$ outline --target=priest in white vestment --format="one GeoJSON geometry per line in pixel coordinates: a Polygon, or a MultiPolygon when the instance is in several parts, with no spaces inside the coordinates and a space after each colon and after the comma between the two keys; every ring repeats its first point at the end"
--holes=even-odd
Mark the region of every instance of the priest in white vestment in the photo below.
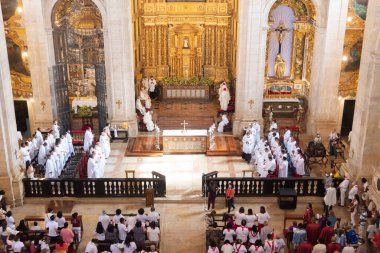
{"type": "Polygon", "coordinates": [[[23,142],[21,145],[21,147],[19,153],[20,153],[20,157],[21,157],[24,164],[24,167],[27,161],[31,161],[31,159],[29,149],[23,142]]]}
{"type": "Polygon", "coordinates": [[[219,122],[218,126],[217,131],[221,133],[224,131],[224,128],[227,124],[228,126],[229,121],[226,115],[224,114],[222,114],[221,118],[222,118],[221,122],[219,122]]]}
{"type": "Polygon", "coordinates": [[[225,81],[223,81],[220,85],[219,89],[218,90],[218,95],[220,96],[222,92],[224,89],[228,89],[227,85],[225,81]]]}
{"type": "Polygon", "coordinates": [[[154,126],[155,126],[153,121],[152,118],[152,112],[147,112],[144,116],[143,121],[146,126],[147,130],[150,132],[154,130],[154,126]]]}
{"type": "Polygon", "coordinates": [[[38,147],[40,147],[40,145],[42,145],[44,140],[43,137],[42,132],[41,134],[40,128],[37,128],[35,135],[36,135],[38,143],[38,147]]]}
{"type": "Polygon", "coordinates": [[[90,154],[87,164],[87,174],[88,178],[96,178],[96,174],[98,169],[98,164],[97,164],[93,154],[90,154]]]}
{"type": "Polygon", "coordinates": [[[220,94],[219,98],[221,110],[226,111],[227,111],[229,102],[230,100],[231,99],[229,90],[227,88],[223,88],[223,89],[220,94]]]}
{"type": "Polygon", "coordinates": [[[106,162],[106,160],[103,152],[101,148],[99,143],[97,143],[95,147],[94,156],[95,160],[98,165],[98,167],[95,173],[96,178],[103,178],[104,176],[104,169],[106,162]]]}
{"type": "Polygon", "coordinates": [[[254,133],[255,145],[256,146],[260,140],[260,134],[261,128],[257,121],[255,120],[254,120],[251,127],[252,132],[254,133]]]}
{"type": "Polygon", "coordinates": [[[276,120],[273,120],[271,123],[270,129],[276,129],[277,131],[278,127],[276,120]]]}
{"type": "Polygon", "coordinates": [[[301,176],[305,175],[305,165],[303,156],[300,154],[298,154],[298,156],[294,163],[293,164],[294,168],[295,166],[297,176],[301,176]]]}
{"type": "Polygon", "coordinates": [[[100,146],[102,150],[102,152],[103,152],[106,159],[109,157],[110,152],[111,148],[110,150],[110,144],[107,134],[103,131],[100,136],[99,138],[100,146]]]}
{"type": "Polygon", "coordinates": [[[337,195],[336,188],[331,184],[327,187],[326,194],[324,198],[324,202],[327,208],[326,212],[327,211],[329,211],[332,207],[336,205],[337,201],[337,195]]]}
{"type": "Polygon", "coordinates": [[[291,130],[287,127],[286,126],[286,130],[284,134],[283,140],[285,147],[286,147],[290,137],[291,137],[291,130]]]}
{"type": "Polygon", "coordinates": [[[242,141],[243,143],[243,150],[242,158],[249,163],[251,160],[251,155],[253,151],[254,147],[254,139],[253,134],[252,136],[250,129],[244,136],[242,141]]]}
{"type": "Polygon", "coordinates": [[[89,151],[92,145],[93,145],[94,137],[93,133],[92,132],[90,126],[86,131],[84,137],[84,144],[83,148],[85,152],[89,151]]]}
{"type": "Polygon", "coordinates": [[[52,128],[54,137],[55,139],[60,138],[60,127],[58,125],[57,121],[54,121],[52,128]]]}

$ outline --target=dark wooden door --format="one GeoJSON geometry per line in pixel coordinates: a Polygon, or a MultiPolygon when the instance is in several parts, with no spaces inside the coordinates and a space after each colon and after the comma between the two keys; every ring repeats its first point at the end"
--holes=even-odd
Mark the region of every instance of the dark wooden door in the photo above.
{"type": "Polygon", "coordinates": [[[107,121],[107,117],[106,96],[106,83],[105,68],[104,64],[98,64],[94,66],[96,67],[95,68],[96,84],[95,91],[97,99],[98,114],[99,126],[99,132],[101,132],[106,125],[107,121]]]}

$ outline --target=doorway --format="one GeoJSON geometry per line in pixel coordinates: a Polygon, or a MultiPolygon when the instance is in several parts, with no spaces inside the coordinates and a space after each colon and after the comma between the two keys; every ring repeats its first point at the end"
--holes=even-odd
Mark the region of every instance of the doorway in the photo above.
{"type": "Polygon", "coordinates": [[[355,100],[345,100],[344,103],[343,114],[342,118],[341,135],[344,136],[348,136],[348,135],[352,129],[354,115],[355,107],[355,100]]]}
{"type": "Polygon", "coordinates": [[[16,117],[17,131],[19,131],[21,132],[23,137],[27,137],[31,136],[29,118],[27,101],[25,100],[14,100],[15,116],[16,117]]]}

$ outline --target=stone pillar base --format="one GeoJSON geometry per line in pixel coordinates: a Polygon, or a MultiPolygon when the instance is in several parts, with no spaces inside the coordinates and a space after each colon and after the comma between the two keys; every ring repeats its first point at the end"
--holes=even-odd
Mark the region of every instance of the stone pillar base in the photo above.
{"type": "Polygon", "coordinates": [[[334,128],[339,134],[340,130],[341,129],[337,129],[337,126],[338,122],[336,121],[329,121],[309,119],[307,122],[307,133],[314,136],[318,131],[321,135],[322,139],[327,140],[328,137],[330,133],[334,128]]]}
{"type": "Polygon", "coordinates": [[[12,207],[23,205],[24,192],[22,180],[23,176],[21,174],[21,176],[13,180],[12,180],[8,177],[0,177],[0,181],[1,189],[5,191],[6,195],[6,204],[12,207]]]}
{"type": "Polygon", "coordinates": [[[138,129],[137,120],[135,119],[133,120],[127,120],[121,121],[117,120],[113,120],[110,122],[111,126],[117,125],[121,125],[125,123],[128,123],[129,129],[128,128],[128,133],[129,137],[136,137],[138,134],[138,129]]]}
{"type": "Polygon", "coordinates": [[[264,126],[263,127],[264,122],[262,117],[258,118],[252,119],[254,118],[246,119],[238,119],[234,118],[233,121],[233,133],[234,137],[242,138],[243,129],[246,127],[255,120],[257,120],[260,125],[261,129],[261,136],[263,136],[263,132],[264,126]]]}

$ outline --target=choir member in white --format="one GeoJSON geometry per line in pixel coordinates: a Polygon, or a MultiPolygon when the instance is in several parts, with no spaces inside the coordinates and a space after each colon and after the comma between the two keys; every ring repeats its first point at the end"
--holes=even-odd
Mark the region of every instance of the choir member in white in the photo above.
{"type": "Polygon", "coordinates": [[[83,148],[85,152],[88,152],[93,144],[94,138],[94,136],[92,132],[90,127],[88,127],[85,133],[84,138],[84,144],[83,148]]]}
{"type": "Polygon", "coordinates": [[[221,122],[219,122],[218,126],[217,131],[221,133],[224,131],[224,128],[227,124],[228,126],[229,121],[227,117],[227,115],[223,114],[222,114],[221,118],[222,118],[221,122]]]}
{"type": "Polygon", "coordinates": [[[90,155],[87,164],[87,174],[88,178],[100,178],[104,177],[104,170],[106,162],[106,157],[101,146],[101,143],[97,143],[94,147],[92,147],[90,151],[90,155]]]}
{"type": "Polygon", "coordinates": [[[242,141],[243,143],[243,151],[242,158],[249,163],[251,161],[251,157],[254,147],[254,137],[250,130],[248,130],[244,136],[242,141]]]}
{"type": "Polygon", "coordinates": [[[111,151],[110,142],[109,136],[107,134],[105,130],[100,134],[99,140],[100,146],[104,155],[106,159],[109,157],[111,151]]]}
{"type": "Polygon", "coordinates": [[[53,124],[52,128],[54,137],[56,138],[54,139],[60,138],[60,127],[57,122],[58,121],[54,121],[53,124]]]}
{"type": "Polygon", "coordinates": [[[260,140],[260,135],[261,137],[260,132],[261,128],[257,121],[255,120],[254,120],[251,126],[251,130],[254,136],[254,146],[256,146],[260,140]]]}

